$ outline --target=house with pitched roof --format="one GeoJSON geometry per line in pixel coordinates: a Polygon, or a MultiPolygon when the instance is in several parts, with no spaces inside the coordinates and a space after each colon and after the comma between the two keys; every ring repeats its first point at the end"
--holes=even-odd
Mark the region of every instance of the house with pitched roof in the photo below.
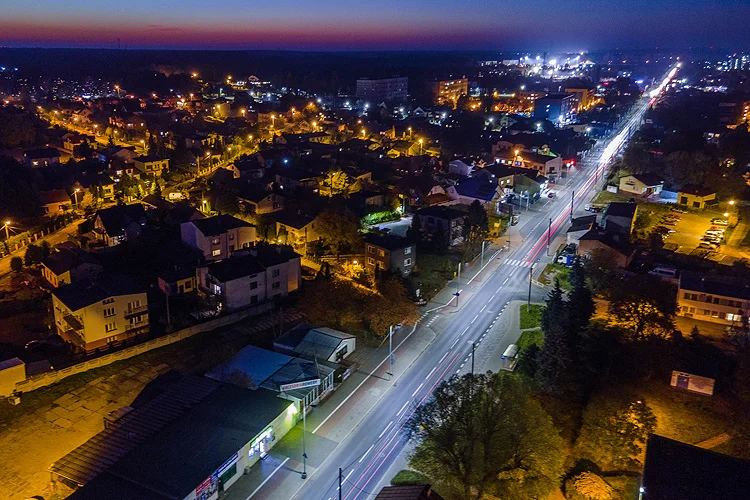
{"type": "Polygon", "coordinates": [[[94,232],[98,240],[102,242],[108,247],[116,246],[126,241],[134,239],[140,236],[146,221],[146,216],[144,208],[140,203],[129,205],[119,205],[97,211],[94,220],[94,232]]]}
{"type": "Polygon", "coordinates": [[[42,275],[53,288],[57,288],[64,285],[85,280],[93,280],[103,271],[103,267],[97,258],[93,255],[77,247],[69,248],[58,248],[42,260],[41,265],[41,269],[42,275]]]}
{"type": "Polygon", "coordinates": [[[58,190],[45,191],[39,192],[39,204],[42,211],[43,215],[51,217],[63,214],[68,209],[72,206],[70,195],[63,188],[58,190]]]}
{"type": "Polygon", "coordinates": [[[254,225],[229,215],[225,214],[212,217],[193,220],[180,224],[181,241],[185,246],[201,251],[205,259],[210,261],[223,259],[229,257],[235,251],[252,246],[256,239],[256,229],[254,225]]]}
{"type": "Polygon", "coordinates": [[[301,323],[274,340],[274,350],[285,354],[302,356],[308,359],[322,360],[334,363],[339,363],[353,352],[356,347],[356,336],[326,327],[314,327],[301,323]]]}

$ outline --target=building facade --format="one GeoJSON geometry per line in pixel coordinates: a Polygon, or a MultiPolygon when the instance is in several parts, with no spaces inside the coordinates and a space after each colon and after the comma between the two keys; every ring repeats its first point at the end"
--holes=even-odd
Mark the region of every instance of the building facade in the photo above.
{"type": "Polygon", "coordinates": [[[680,277],[678,289],[678,315],[730,326],[747,326],[750,321],[750,285],[740,280],[703,276],[697,273],[683,272],[680,277]]]}
{"type": "Polygon", "coordinates": [[[212,261],[227,258],[235,251],[247,248],[253,245],[256,239],[256,228],[251,224],[229,215],[218,215],[218,216],[186,222],[180,225],[181,239],[183,244],[191,248],[201,251],[205,260],[212,261]]]}
{"type": "Polygon", "coordinates": [[[455,108],[458,101],[461,96],[468,95],[468,78],[452,79],[431,81],[427,83],[427,90],[434,103],[440,105],[449,105],[455,108]]]}
{"type": "Polygon", "coordinates": [[[374,105],[386,101],[405,101],[408,97],[408,77],[393,77],[389,78],[374,79],[364,78],[358,79],[356,83],[356,97],[368,101],[373,101],[369,104],[374,105]]]}
{"type": "Polygon", "coordinates": [[[405,238],[394,235],[390,235],[370,233],[365,236],[365,269],[370,276],[375,276],[378,271],[392,271],[400,273],[403,277],[410,274],[416,261],[416,246],[405,238]]]}

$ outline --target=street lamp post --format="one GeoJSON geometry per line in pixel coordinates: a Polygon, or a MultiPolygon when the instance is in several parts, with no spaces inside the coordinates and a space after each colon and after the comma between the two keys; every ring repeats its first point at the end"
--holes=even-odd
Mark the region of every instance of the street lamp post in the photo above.
{"type": "Polygon", "coordinates": [[[419,142],[420,146],[420,157],[423,153],[423,139],[420,138],[418,142],[419,142]]]}
{"type": "Polygon", "coordinates": [[[77,196],[80,190],[80,188],[75,188],[74,193],[75,202],[75,206],[78,207],[78,203],[77,196]]]}
{"type": "Polygon", "coordinates": [[[534,266],[533,262],[529,268],[529,283],[528,294],[527,309],[527,313],[530,313],[530,302],[531,298],[532,282],[532,278],[534,266]]]}
{"type": "Polygon", "coordinates": [[[301,401],[303,417],[303,451],[302,455],[303,459],[303,470],[301,476],[302,480],[307,478],[306,467],[306,462],[307,458],[306,451],[306,406],[303,401],[301,401]]]}
{"type": "Polygon", "coordinates": [[[9,238],[9,227],[11,223],[11,221],[7,220],[9,221],[5,221],[4,226],[5,231],[6,235],[6,240],[10,239],[9,238]]]}
{"type": "Polygon", "coordinates": [[[389,376],[393,376],[393,366],[395,363],[395,358],[393,354],[392,347],[392,345],[393,325],[389,325],[389,370],[388,374],[389,376]]]}

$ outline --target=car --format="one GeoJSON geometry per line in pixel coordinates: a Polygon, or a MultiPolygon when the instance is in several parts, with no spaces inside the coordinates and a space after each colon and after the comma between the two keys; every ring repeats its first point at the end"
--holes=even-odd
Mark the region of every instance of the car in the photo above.
{"type": "Polygon", "coordinates": [[[711,220],[711,224],[719,226],[726,226],[728,225],[728,221],[725,219],[716,219],[716,218],[711,220]]]}
{"type": "Polygon", "coordinates": [[[719,237],[723,238],[724,234],[723,232],[710,231],[710,230],[704,234],[715,237],[719,237]]]}
{"type": "Polygon", "coordinates": [[[713,237],[707,236],[703,236],[702,238],[701,236],[701,241],[703,241],[711,243],[719,244],[721,240],[713,237]]]}
{"type": "Polygon", "coordinates": [[[667,226],[674,226],[676,225],[676,221],[668,220],[666,221],[662,221],[662,225],[663,224],[667,226]]]}
{"type": "Polygon", "coordinates": [[[702,242],[697,246],[700,248],[715,250],[718,248],[718,245],[708,242],[702,242]]]}
{"type": "Polygon", "coordinates": [[[723,228],[718,226],[712,225],[709,229],[709,230],[714,231],[721,231],[722,233],[726,230],[723,228]]]}
{"type": "Polygon", "coordinates": [[[671,213],[667,214],[665,214],[665,217],[673,218],[677,219],[681,219],[681,216],[677,214],[671,213]]]}
{"type": "Polygon", "coordinates": [[[670,209],[672,212],[679,213],[685,213],[685,210],[675,207],[671,207],[670,209]]]}

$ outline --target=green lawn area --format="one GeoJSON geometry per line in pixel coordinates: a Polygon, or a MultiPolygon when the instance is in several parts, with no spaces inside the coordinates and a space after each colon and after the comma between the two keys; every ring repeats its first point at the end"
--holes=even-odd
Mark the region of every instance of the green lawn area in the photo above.
{"type": "Polygon", "coordinates": [[[533,344],[541,349],[544,342],[544,334],[540,328],[523,331],[521,336],[517,342],[518,349],[522,351],[528,347],[533,344]]]}
{"type": "Polygon", "coordinates": [[[592,203],[597,204],[605,204],[611,202],[627,202],[631,197],[630,195],[618,193],[612,193],[608,191],[604,190],[599,192],[592,201],[592,203]]]}
{"type": "Polygon", "coordinates": [[[546,286],[553,285],[555,278],[559,279],[561,288],[566,291],[570,291],[572,288],[568,280],[570,272],[570,268],[560,264],[550,263],[552,264],[547,264],[543,273],[539,278],[539,282],[546,286]]]}
{"type": "Polygon", "coordinates": [[[429,479],[419,472],[407,469],[403,469],[396,474],[391,480],[391,485],[396,486],[419,485],[429,484],[431,482],[429,479]]]}
{"type": "Polygon", "coordinates": [[[535,304],[531,304],[530,310],[526,304],[522,304],[520,307],[520,329],[540,328],[541,324],[542,313],[545,308],[545,305],[535,304]]]}

